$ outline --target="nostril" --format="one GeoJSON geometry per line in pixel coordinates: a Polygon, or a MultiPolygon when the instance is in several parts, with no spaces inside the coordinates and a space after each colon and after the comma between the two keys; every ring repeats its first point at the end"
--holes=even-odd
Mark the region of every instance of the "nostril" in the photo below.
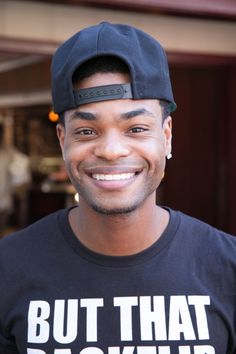
{"type": "Polygon", "coordinates": [[[107,143],[99,143],[95,149],[95,154],[96,156],[108,159],[116,159],[123,156],[123,157],[129,155],[130,151],[127,145],[113,140],[114,141],[110,141],[107,143]]]}

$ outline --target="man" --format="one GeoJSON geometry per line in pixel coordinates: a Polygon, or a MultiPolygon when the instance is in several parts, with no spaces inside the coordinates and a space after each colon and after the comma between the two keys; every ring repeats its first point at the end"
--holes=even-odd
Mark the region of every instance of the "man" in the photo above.
{"type": "Polygon", "coordinates": [[[1,242],[0,251],[1,300],[0,305],[0,352],[6,354],[104,354],[236,354],[235,317],[235,299],[236,239],[199,221],[167,208],[155,205],[155,193],[164,175],[166,159],[171,157],[172,122],[169,114],[176,106],[173,98],[165,54],[159,43],[148,35],[130,26],[103,23],[83,30],[72,37],[57,50],[52,63],[52,86],[54,110],[61,115],[57,131],[69,177],[80,196],[79,206],[53,214],[1,242]]]}

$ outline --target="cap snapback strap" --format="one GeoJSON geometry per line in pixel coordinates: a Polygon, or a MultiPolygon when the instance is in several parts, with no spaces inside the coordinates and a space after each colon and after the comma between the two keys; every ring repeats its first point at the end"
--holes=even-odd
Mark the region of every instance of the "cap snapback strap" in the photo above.
{"type": "Polygon", "coordinates": [[[74,97],[76,105],[77,106],[84,104],[108,100],[121,99],[128,99],[133,98],[132,92],[131,85],[130,83],[126,84],[117,84],[101,86],[83,89],[77,90],[79,91],[74,90],[74,97]]]}

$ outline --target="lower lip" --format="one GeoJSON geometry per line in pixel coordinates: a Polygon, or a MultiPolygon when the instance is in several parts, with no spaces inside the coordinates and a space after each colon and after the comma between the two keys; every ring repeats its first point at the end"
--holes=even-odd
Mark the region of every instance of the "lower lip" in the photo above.
{"type": "Polygon", "coordinates": [[[122,189],[128,186],[136,179],[138,175],[134,175],[132,178],[123,180],[97,180],[92,178],[93,183],[98,187],[102,189],[109,190],[117,190],[122,189]]]}

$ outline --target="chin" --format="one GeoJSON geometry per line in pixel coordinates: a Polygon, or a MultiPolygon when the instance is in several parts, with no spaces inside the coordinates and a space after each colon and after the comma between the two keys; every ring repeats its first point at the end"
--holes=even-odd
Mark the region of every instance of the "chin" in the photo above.
{"type": "Polygon", "coordinates": [[[138,206],[137,205],[121,207],[116,207],[110,208],[104,207],[100,205],[94,205],[96,204],[92,205],[93,210],[100,214],[111,216],[118,216],[127,215],[133,212],[137,209],[138,206]]]}

